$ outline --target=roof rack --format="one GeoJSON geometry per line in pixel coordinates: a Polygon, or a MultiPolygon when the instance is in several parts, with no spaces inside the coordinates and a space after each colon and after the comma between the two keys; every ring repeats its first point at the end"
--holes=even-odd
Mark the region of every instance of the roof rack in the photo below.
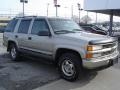
{"type": "Polygon", "coordinates": [[[17,17],[16,15],[16,18],[25,18],[34,17],[38,17],[36,16],[25,16],[17,17]]]}

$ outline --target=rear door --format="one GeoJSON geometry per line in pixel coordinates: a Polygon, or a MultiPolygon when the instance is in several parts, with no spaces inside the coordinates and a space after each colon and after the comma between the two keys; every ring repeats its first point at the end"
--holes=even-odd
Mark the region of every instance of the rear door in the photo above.
{"type": "Polygon", "coordinates": [[[29,31],[32,19],[22,19],[18,28],[18,30],[15,36],[18,42],[18,45],[19,47],[24,49],[27,48],[28,44],[27,42],[28,40],[28,31],[29,31]]]}

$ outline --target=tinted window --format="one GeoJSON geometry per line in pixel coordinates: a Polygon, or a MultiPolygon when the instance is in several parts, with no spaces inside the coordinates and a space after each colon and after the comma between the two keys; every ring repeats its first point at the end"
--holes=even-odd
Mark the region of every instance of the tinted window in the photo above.
{"type": "Polygon", "coordinates": [[[93,26],[93,28],[95,28],[97,30],[102,30],[102,29],[96,26],[93,26]]]}
{"type": "Polygon", "coordinates": [[[47,24],[45,20],[43,19],[38,19],[34,21],[31,33],[37,35],[39,35],[37,34],[43,31],[48,32],[49,29],[47,24]]]}
{"type": "Polygon", "coordinates": [[[18,20],[17,19],[13,19],[13,20],[9,22],[6,28],[5,32],[13,32],[17,23],[18,20]]]}
{"type": "Polygon", "coordinates": [[[31,20],[22,20],[19,27],[18,32],[18,33],[22,33],[27,34],[28,32],[29,27],[31,20]]]}
{"type": "Polygon", "coordinates": [[[83,27],[84,29],[88,31],[92,31],[94,29],[90,27],[83,27]]]}

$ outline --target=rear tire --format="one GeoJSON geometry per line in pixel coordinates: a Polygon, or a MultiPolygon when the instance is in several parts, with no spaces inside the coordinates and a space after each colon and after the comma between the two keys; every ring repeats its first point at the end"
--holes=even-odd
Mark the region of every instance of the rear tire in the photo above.
{"type": "Polygon", "coordinates": [[[11,45],[10,43],[10,48],[9,53],[12,61],[18,61],[20,56],[19,52],[18,51],[17,47],[13,42],[11,45]]]}
{"type": "Polygon", "coordinates": [[[79,76],[83,74],[82,71],[82,69],[81,58],[75,54],[71,53],[66,53],[62,55],[59,59],[59,60],[58,64],[61,76],[63,78],[68,81],[73,81],[77,80],[79,76]]]}

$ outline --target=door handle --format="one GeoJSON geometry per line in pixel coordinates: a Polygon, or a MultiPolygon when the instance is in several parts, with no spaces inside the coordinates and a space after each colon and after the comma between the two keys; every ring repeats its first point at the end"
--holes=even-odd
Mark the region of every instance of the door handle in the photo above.
{"type": "Polygon", "coordinates": [[[28,37],[28,40],[32,40],[32,37],[28,37]]]}
{"type": "Polygon", "coordinates": [[[15,38],[18,38],[18,35],[15,35],[15,38]]]}

